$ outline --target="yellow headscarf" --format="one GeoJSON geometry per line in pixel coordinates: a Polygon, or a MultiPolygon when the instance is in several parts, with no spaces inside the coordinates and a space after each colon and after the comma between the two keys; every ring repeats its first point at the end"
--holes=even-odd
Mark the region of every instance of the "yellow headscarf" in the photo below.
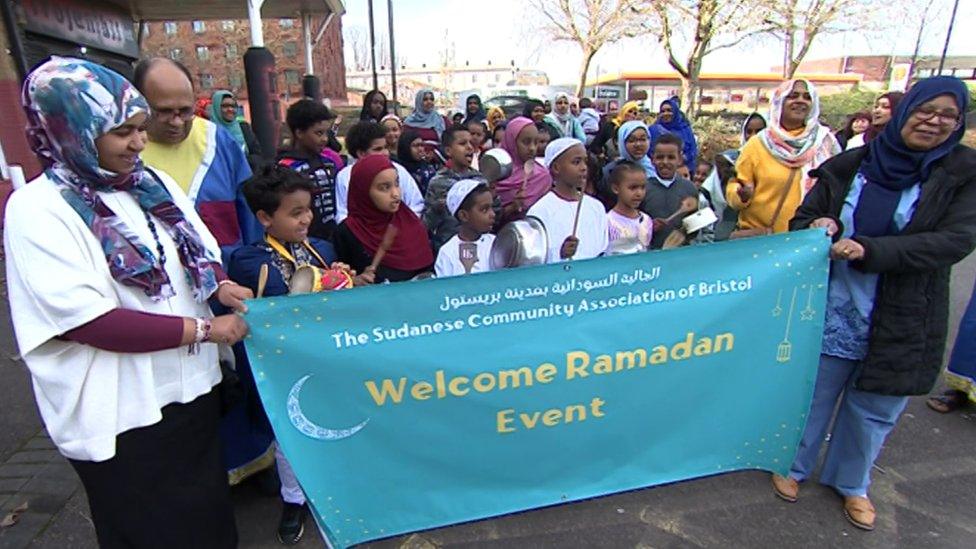
{"type": "Polygon", "coordinates": [[[495,115],[501,115],[501,120],[504,121],[506,117],[504,112],[499,106],[494,106],[489,109],[486,114],[486,121],[489,127],[489,132],[493,132],[495,128],[495,124],[493,121],[495,115]]]}
{"type": "Polygon", "coordinates": [[[612,120],[615,125],[619,128],[625,121],[624,116],[627,112],[639,110],[639,101],[629,101],[622,106],[619,110],[617,114],[612,120]]]}

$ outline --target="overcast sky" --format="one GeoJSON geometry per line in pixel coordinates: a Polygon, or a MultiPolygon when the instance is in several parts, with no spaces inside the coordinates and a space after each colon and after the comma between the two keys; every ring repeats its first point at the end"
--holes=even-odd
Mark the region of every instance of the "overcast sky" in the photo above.
{"type": "MultiPolygon", "coordinates": [[[[538,68],[546,71],[554,84],[575,83],[581,58],[578,48],[572,43],[550,43],[538,25],[539,17],[524,0],[393,0],[395,37],[398,57],[405,58],[409,66],[437,65],[446,44],[453,44],[457,63],[468,61],[473,65],[506,64],[513,59],[521,68],[538,68]]],[[[870,36],[860,33],[820,37],[806,59],[865,54],[912,55],[922,13],[887,19],[906,24],[870,36]]],[[[591,66],[590,75],[627,71],[670,70],[664,53],[654,37],[627,40],[601,50],[591,66]]],[[[782,61],[782,42],[767,38],[745,42],[737,47],[718,51],[705,59],[704,70],[718,72],[765,72],[782,61]]],[[[961,0],[948,55],[976,55],[976,0],[961,0]]],[[[940,55],[943,47],[953,0],[931,0],[933,4],[926,19],[926,30],[921,49],[922,55],[940,55]]],[[[368,19],[367,0],[345,0],[347,12],[343,19],[344,30],[357,28],[367,37],[368,19]]],[[[377,36],[388,34],[387,1],[373,0],[377,36]]],[[[348,39],[346,45],[347,66],[353,65],[348,39]]],[[[925,4],[930,0],[912,0],[925,4]]]]}

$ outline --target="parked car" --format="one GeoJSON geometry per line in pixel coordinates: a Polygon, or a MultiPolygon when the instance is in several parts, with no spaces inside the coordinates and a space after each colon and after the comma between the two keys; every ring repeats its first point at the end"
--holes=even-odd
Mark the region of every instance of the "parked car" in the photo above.
{"type": "Polygon", "coordinates": [[[483,102],[484,108],[487,110],[493,107],[500,107],[503,111],[508,119],[521,115],[524,110],[525,106],[530,98],[525,96],[507,95],[503,95],[490,98],[483,102]]]}

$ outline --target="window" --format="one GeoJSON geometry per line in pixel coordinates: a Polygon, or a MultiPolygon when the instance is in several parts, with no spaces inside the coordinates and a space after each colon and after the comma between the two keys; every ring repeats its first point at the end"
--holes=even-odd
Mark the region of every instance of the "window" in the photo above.
{"type": "Polygon", "coordinates": [[[229,76],[229,83],[231,88],[236,90],[242,87],[243,80],[240,74],[234,73],[229,76]]]}
{"type": "Polygon", "coordinates": [[[225,48],[225,56],[229,59],[234,59],[238,57],[238,48],[236,44],[227,44],[225,48]]]}
{"type": "Polygon", "coordinates": [[[183,59],[183,52],[181,48],[172,48],[170,51],[170,57],[171,59],[179,61],[183,59]]]}
{"type": "Polygon", "coordinates": [[[299,73],[295,70],[288,69],[284,71],[286,85],[296,85],[300,83],[299,73]]]}
{"type": "Polygon", "coordinates": [[[170,35],[176,34],[178,26],[176,22],[170,22],[168,21],[163,23],[165,34],[170,35]]]}
{"type": "Polygon", "coordinates": [[[432,83],[433,79],[431,75],[428,75],[426,78],[426,80],[428,84],[432,83]]]}
{"type": "Polygon", "coordinates": [[[286,18],[282,18],[284,19],[279,19],[279,26],[282,28],[293,28],[294,26],[294,19],[286,18]]]}
{"type": "Polygon", "coordinates": [[[208,46],[201,46],[197,45],[196,48],[196,55],[198,60],[203,61],[209,60],[209,50],[208,46]]]}
{"type": "Polygon", "coordinates": [[[233,31],[235,27],[235,22],[232,20],[223,20],[221,24],[221,27],[223,31],[233,31]]]}
{"type": "Polygon", "coordinates": [[[201,73],[199,76],[200,84],[203,89],[212,89],[214,82],[214,78],[212,74],[206,73],[201,73]]]}
{"type": "Polygon", "coordinates": [[[473,73],[471,77],[471,81],[473,85],[474,84],[478,82],[478,75],[477,73],[473,73]]]}
{"type": "Polygon", "coordinates": [[[283,44],[282,54],[287,57],[294,57],[297,53],[297,43],[294,41],[288,41],[283,44]]]}
{"type": "Polygon", "coordinates": [[[501,74],[499,73],[495,73],[494,76],[494,80],[496,83],[500,82],[501,78],[501,74]]]}
{"type": "Polygon", "coordinates": [[[192,27],[194,32],[199,34],[205,32],[206,28],[205,22],[200,20],[196,20],[192,22],[192,27]]]}

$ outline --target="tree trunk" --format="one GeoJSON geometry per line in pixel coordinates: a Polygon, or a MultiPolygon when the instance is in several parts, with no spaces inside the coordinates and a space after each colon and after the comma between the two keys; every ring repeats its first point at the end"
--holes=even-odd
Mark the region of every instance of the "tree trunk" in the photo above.
{"type": "MultiPolygon", "coordinates": [[[[579,80],[575,96],[579,98],[583,97],[584,90],[586,83],[588,70],[593,57],[595,56],[596,50],[585,48],[583,50],[583,58],[581,64],[579,80]]],[[[598,74],[596,78],[600,78],[598,74]]]]}
{"type": "Polygon", "coordinates": [[[681,101],[682,109],[690,121],[696,117],[700,109],[700,76],[702,59],[691,57],[688,62],[688,67],[687,76],[679,75],[682,86],[681,101]]]}

